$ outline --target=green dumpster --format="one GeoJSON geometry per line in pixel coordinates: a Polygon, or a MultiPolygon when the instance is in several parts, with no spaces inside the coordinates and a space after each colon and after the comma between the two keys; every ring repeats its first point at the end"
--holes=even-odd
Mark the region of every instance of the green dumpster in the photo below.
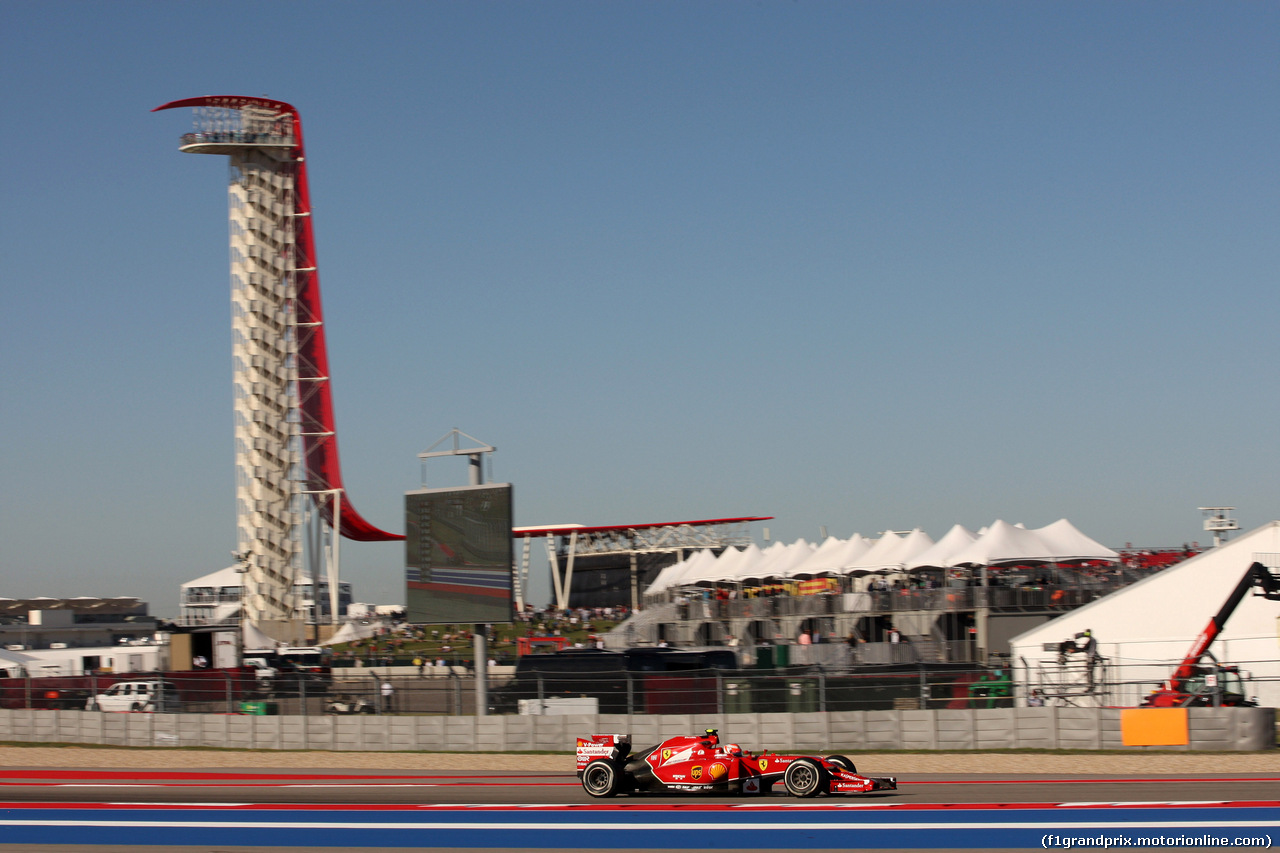
{"type": "Polygon", "coordinates": [[[816,712],[818,708],[817,683],[811,679],[804,680],[792,680],[787,683],[787,709],[789,713],[801,713],[816,712]]]}
{"type": "Polygon", "coordinates": [[[278,715],[278,706],[276,703],[259,700],[248,700],[239,702],[239,711],[241,714],[254,715],[278,715]]]}
{"type": "Polygon", "coordinates": [[[775,647],[775,659],[777,667],[785,667],[789,666],[789,646],[780,644],[775,647]]]}
{"type": "Polygon", "coordinates": [[[742,679],[742,681],[727,681],[724,685],[725,692],[724,703],[725,712],[731,714],[752,712],[751,691],[751,683],[742,679]]]}
{"type": "Polygon", "coordinates": [[[772,669],[774,666],[774,654],[773,647],[769,646],[760,646],[756,648],[756,667],[763,669],[772,669]]]}

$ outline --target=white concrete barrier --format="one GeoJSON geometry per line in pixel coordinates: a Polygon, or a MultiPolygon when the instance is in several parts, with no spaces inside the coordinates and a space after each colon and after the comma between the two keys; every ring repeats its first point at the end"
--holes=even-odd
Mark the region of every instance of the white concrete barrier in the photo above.
{"type": "Polygon", "coordinates": [[[669,736],[718,727],[722,739],[756,750],[801,751],[1072,749],[1152,749],[1252,751],[1276,748],[1276,711],[1270,708],[1191,708],[1188,713],[1189,745],[1178,747],[1124,747],[1119,708],[1043,707],[928,711],[919,710],[707,715],[609,715],[587,714],[500,716],[260,716],[225,714],[161,714],[42,710],[0,710],[0,741],[167,747],[189,746],[297,750],[501,752],[524,751],[571,752],[575,736],[603,732],[629,733],[636,745],[653,744],[669,736]]]}

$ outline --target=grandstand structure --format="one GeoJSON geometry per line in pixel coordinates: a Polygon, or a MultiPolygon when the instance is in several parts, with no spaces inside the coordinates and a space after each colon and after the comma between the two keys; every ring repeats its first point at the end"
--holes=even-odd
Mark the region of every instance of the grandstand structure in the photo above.
{"type": "MultiPolygon", "coordinates": [[[[875,542],[856,534],[846,541],[830,537],[818,547],[804,541],[724,550],[718,557],[703,551],[663,570],[645,590],[646,608],[617,628],[607,645],[664,644],[676,646],[790,646],[790,663],[831,665],[874,664],[1008,663],[1012,637],[1117,591],[1195,555],[1193,547],[1115,551],[1083,536],[1064,520],[1032,530],[998,520],[975,535],[956,526],[936,543],[918,529],[902,536],[888,530],[875,542]]],[[[1098,682],[1057,666],[1041,687],[1067,698],[1095,690],[1098,682]]]]}
{"type": "Polygon", "coordinates": [[[662,568],[680,561],[687,553],[702,550],[719,553],[728,548],[751,544],[750,524],[754,522],[771,520],[771,517],[743,517],[588,527],[576,523],[514,528],[513,537],[523,540],[522,555],[516,579],[517,608],[523,609],[527,587],[532,539],[544,538],[550,565],[555,605],[562,610],[578,606],[596,606],[628,603],[632,611],[639,610],[641,594],[662,568]],[[580,571],[578,587],[574,588],[574,571],[584,565],[595,577],[595,583],[585,584],[580,571]]]}
{"type": "MultiPolygon", "coordinates": [[[[290,104],[265,98],[218,96],[177,100],[155,109],[194,108],[195,129],[181,137],[181,152],[228,156],[236,483],[237,567],[244,577],[243,621],[279,642],[300,642],[304,622],[295,590],[306,557],[314,580],[323,561],[331,596],[338,596],[338,536],[362,542],[404,539],[367,523],[346,497],[340,471],[301,122],[298,111],[290,104]]],[[[334,620],[339,616],[336,599],[328,610],[334,620]]]]}

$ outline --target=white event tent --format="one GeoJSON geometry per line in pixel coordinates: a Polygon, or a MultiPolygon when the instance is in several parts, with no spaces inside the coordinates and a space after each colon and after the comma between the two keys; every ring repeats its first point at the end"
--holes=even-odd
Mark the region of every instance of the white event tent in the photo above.
{"type": "Polygon", "coordinates": [[[771,549],[766,552],[767,559],[758,566],[755,578],[789,578],[793,569],[809,558],[815,551],[814,547],[804,539],[800,539],[790,545],[783,546],[775,551],[771,549]]]}
{"type": "Polygon", "coordinates": [[[953,565],[953,558],[979,538],[966,528],[957,523],[939,540],[929,548],[906,561],[905,565],[907,569],[926,568],[944,568],[953,565]]]}
{"type": "Polygon", "coordinates": [[[799,563],[789,568],[784,576],[788,578],[809,578],[826,573],[834,573],[838,570],[837,556],[845,547],[847,540],[841,540],[835,537],[828,537],[820,546],[815,549],[799,563]]]}
{"type": "Polygon", "coordinates": [[[968,547],[952,555],[949,566],[988,566],[1021,563],[1076,562],[1097,560],[1114,561],[1120,559],[1118,553],[1100,544],[1081,533],[1064,518],[1053,524],[1033,530],[998,520],[981,536],[968,547]]]}
{"type": "Polygon", "coordinates": [[[645,594],[658,593],[683,586],[816,577],[822,575],[861,575],[928,568],[976,567],[1034,563],[1061,563],[1091,561],[1117,561],[1120,555],[1078,531],[1066,518],[1035,530],[997,520],[976,535],[957,523],[936,543],[918,527],[903,536],[888,530],[877,540],[869,540],[856,533],[848,541],[830,537],[816,548],[802,538],[789,545],[777,542],[762,550],[753,543],[744,549],[728,548],[718,557],[705,550],[698,551],[685,560],[663,569],[645,594]]]}
{"type": "Polygon", "coordinates": [[[1030,530],[998,519],[985,532],[966,548],[952,555],[950,566],[990,566],[1005,563],[1030,562],[1047,562],[1053,559],[1052,547],[1030,530]]]}
{"type": "Polygon", "coordinates": [[[682,584],[685,577],[697,572],[703,565],[716,562],[717,557],[709,550],[698,550],[683,561],[668,566],[663,569],[647,590],[647,594],[654,594],[682,584]]]}
{"type": "Polygon", "coordinates": [[[908,560],[931,547],[935,543],[918,527],[902,537],[891,531],[886,531],[870,550],[845,570],[854,574],[863,574],[878,571],[903,569],[908,560]]]}
{"type": "MultiPolygon", "coordinates": [[[[1097,653],[1107,659],[1112,679],[1118,683],[1143,682],[1148,690],[1168,678],[1256,560],[1274,571],[1280,568],[1280,521],[1272,521],[1199,554],[1012,638],[1009,643],[1019,680],[1034,687],[1041,675],[1058,671],[1056,645],[1089,629],[1097,643],[1097,653]]],[[[1263,706],[1280,706],[1280,656],[1277,652],[1277,631],[1280,603],[1255,594],[1245,594],[1209,650],[1222,662],[1237,665],[1254,676],[1253,691],[1263,706]]],[[[1143,698],[1136,694],[1110,696],[1108,702],[1123,704],[1143,698]]]]}

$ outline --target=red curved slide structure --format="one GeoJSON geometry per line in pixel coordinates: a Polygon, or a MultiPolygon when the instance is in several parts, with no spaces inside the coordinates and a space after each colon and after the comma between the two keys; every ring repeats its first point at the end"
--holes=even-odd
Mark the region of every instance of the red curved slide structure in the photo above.
{"type": "MultiPolygon", "coordinates": [[[[341,489],[340,534],[353,541],[382,541],[403,540],[405,536],[380,530],[363,518],[347,497],[342,481],[334,416],[318,273],[301,121],[297,109],[288,103],[269,99],[238,96],[207,96],[174,101],[159,106],[152,111],[186,107],[214,107],[236,109],[248,106],[267,108],[290,115],[293,127],[295,180],[294,205],[297,298],[299,398],[307,488],[314,491],[341,489]]],[[[332,525],[331,504],[313,497],[332,525]]]]}

